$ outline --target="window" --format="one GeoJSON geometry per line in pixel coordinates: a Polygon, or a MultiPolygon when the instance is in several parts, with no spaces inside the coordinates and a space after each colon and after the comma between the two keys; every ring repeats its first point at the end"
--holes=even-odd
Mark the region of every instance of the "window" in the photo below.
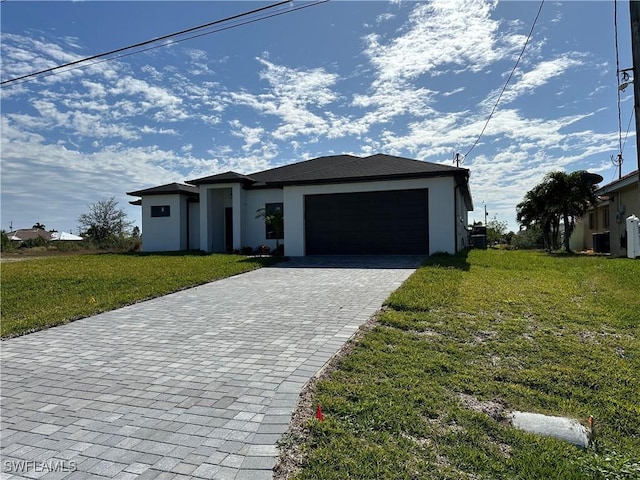
{"type": "Polygon", "coordinates": [[[151,206],[151,217],[169,217],[170,215],[170,206],[168,205],[163,205],[161,206],[151,206]]]}
{"type": "Polygon", "coordinates": [[[283,209],[283,203],[267,203],[265,206],[265,234],[267,239],[284,239],[283,222],[284,222],[283,209]]]}
{"type": "Polygon", "coordinates": [[[589,215],[589,229],[592,230],[596,229],[596,216],[595,212],[590,212],[589,215]]]}
{"type": "Polygon", "coordinates": [[[609,229],[609,211],[608,207],[607,207],[603,209],[603,228],[607,229],[608,227],[609,229]]]}

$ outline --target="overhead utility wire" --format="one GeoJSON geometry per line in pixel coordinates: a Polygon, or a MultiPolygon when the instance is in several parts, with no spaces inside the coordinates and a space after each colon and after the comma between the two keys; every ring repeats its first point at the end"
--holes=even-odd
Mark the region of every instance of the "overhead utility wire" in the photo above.
{"type": "Polygon", "coordinates": [[[159,37],[149,40],[113,50],[74,61],[61,65],[42,70],[18,77],[0,82],[0,85],[4,85],[35,76],[44,74],[64,68],[76,65],[122,52],[124,51],[142,47],[150,44],[175,37],[223,23],[228,22],[250,15],[257,13],[290,3],[291,0],[284,0],[279,2],[218,20],[159,37]]]}
{"type": "Polygon", "coordinates": [[[617,12],[617,0],[614,0],[614,37],[615,49],[616,71],[616,76],[617,84],[616,82],[617,102],[618,124],[618,136],[619,156],[618,161],[620,161],[622,154],[622,129],[621,108],[620,73],[619,58],[618,35],[617,12]]]}
{"type": "Polygon", "coordinates": [[[509,82],[514,74],[517,67],[532,36],[536,24],[542,9],[545,0],[542,0],[534,20],[527,38],[515,64],[500,93],[486,122],[480,134],[472,146],[464,155],[465,158],[470,154],[473,149],[477,146],[497,108],[499,102],[506,89],[509,82]]]}
{"type": "Polygon", "coordinates": [[[632,110],[630,115],[626,132],[622,147],[622,150],[624,150],[630,129],[632,120],[634,115],[634,111],[632,110]]]}
{"type": "MultiPolygon", "coordinates": [[[[318,0],[318,1],[297,6],[288,10],[261,16],[260,17],[226,26],[221,27],[205,32],[172,41],[170,44],[154,45],[146,48],[123,54],[97,60],[87,64],[81,64],[69,67],[62,72],[58,71],[42,73],[43,76],[49,76],[57,74],[64,73],[80,68],[96,65],[105,62],[118,59],[171,45],[192,39],[235,28],[274,17],[290,13],[303,9],[315,6],[320,4],[329,2],[331,0],[318,0]]],[[[19,84],[32,80],[33,78],[29,78],[15,79],[19,84]]]]}

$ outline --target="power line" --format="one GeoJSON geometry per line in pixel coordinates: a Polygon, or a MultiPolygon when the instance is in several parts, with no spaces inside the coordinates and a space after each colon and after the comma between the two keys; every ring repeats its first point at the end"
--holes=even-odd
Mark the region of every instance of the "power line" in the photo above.
{"type": "MultiPolygon", "coordinates": [[[[0,82],[0,85],[5,85],[19,81],[25,81],[34,77],[42,75],[58,73],[57,71],[66,67],[66,71],[83,66],[84,64],[93,60],[102,59],[98,62],[93,62],[90,65],[138,53],[168,45],[166,44],[160,45],[117,56],[112,55],[129,50],[135,49],[161,41],[170,39],[232,21],[290,3],[291,0],[284,0],[279,2],[218,20],[152,39],[84,58],[71,62],[35,72],[8,80],[0,82]]],[[[282,12],[239,23],[235,25],[226,27],[181,39],[176,40],[171,43],[177,43],[186,40],[236,27],[293,11],[327,2],[328,0],[322,0],[314,3],[307,4],[282,12]]]]}
{"type": "Polygon", "coordinates": [[[538,10],[526,40],[516,62],[503,87],[480,133],[478,137],[470,149],[466,153],[463,157],[467,157],[477,145],[482,137],[488,125],[496,110],[500,100],[506,89],[511,79],[514,74],[519,63],[532,36],[536,24],[541,12],[545,0],[541,0],[538,10]]]}
{"type": "MultiPolygon", "coordinates": [[[[632,121],[634,116],[634,111],[632,110],[630,115],[626,132],[624,140],[622,144],[622,150],[620,151],[624,151],[626,144],[632,121]]],[[[614,170],[610,182],[614,181],[613,180],[617,172],[619,175],[619,171],[614,170]]]]}
{"type": "MultiPolygon", "coordinates": [[[[189,36],[181,39],[173,40],[171,44],[154,45],[146,48],[106,58],[99,59],[90,63],[72,66],[62,71],[47,72],[42,74],[42,76],[49,76],[68,72],[76,69],[99,64],[105,62],[122,58],[178,43],[188,40],[216,33],[275,17],[318,5],[331,0],[318,0],[318,1],[297,6],[288,10],[261,16],[260,17],[248,20],[231,25],[220,27],[210,31],[189,36]]],[[[29,78],[25,78],[21,80],[15,79],[19,84],[30,81],[33,77],[29,78]]]]}
{"type": "Polygon", "coordinates": [[[622,146],[622,150],[624,150],[630,129],[632,120],[633,119],[634,111],[632,110],[630,115],[626,132],[624,140],[622,146]]]}
{"type": "Polygon", "coordinates": [[[619,57],[618,36],[617,13],[617,0],[614,0],[614,37],[615,49],[616,71],[616,76],[617,84],[616,82],[617,102],[618,124],[618,133],[619,155],[622,156],[622,128],[621,111],[620,76],[619,57]]]}

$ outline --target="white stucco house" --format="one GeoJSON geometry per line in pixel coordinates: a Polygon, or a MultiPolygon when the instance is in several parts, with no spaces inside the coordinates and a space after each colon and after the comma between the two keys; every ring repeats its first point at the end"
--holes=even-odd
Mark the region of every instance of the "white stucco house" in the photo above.
{"type": "Polygon", "coordinates": [[[341,155],[320,157],[247,175],[228,172],[190,180],[186,184],[174,183],[127,193],[140,199],[133,202],[142,206],[142,238],[144,251],[171,251],[197,249],[208,252],[227,252],[266,245],[276,248],[274,230],[255,214],[260,209],[283,212],[284,228],[279,240],[288,256],[335,254],[432,254],[438,252],[454,253],[468,246],[467,216],[473,208],[469,186],[469,173],[467,169],[382,154],[364,157],[341,155]]]}

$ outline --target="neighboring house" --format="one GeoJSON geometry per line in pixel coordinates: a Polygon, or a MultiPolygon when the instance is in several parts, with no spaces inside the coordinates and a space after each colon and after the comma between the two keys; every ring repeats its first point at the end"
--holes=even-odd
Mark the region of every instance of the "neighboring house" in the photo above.
{"type": "Polygon", "coordinates": [[[141,198],[142,212],[142,238],[144,251],[162,251],[198,249],[208,252],[226,252],[264,245],[275,248],[277,239],[285,246],[285,254],[291,256],[322,254],[431,254],[437,252],[453,253],[468,246],[467,213],[473,209],[469,186],[469,170],[461,168],[381,154],[364,157],[346,155],[326,156],[247,175],[228,172],[191,180],[186,184],[171,184],[127,193],[141,198]],[[284,228],[280,239],[275,238],[274,229],[255,214],[263,207],[268,212],[282,211],[284,217],[284,228]]]}
{"type": "Polygon", "coordinates": [[[15,231],[6,233],[10,240],[17,241],[24,241],[41,237],[47,241],[80,241],[84,238],[67,232],[55,232],[57,231],[50,232],[40,229],[20,229],[15,231]]]}
{"type": "Polygon", "coordinates": [[[626,228],[626,218],[632,215],[640,216],[640,191],[638,181],[639,175],[637,170],[601,187],[595,192],[598,197],[598,204],[587,211],[580,221],[576,223],[576,228],[571,238],[572,248],[576,250],[592,250],[597,253],[610,253],[614,256],[626,256],[627,235],[626,228]]]}
{"type": "Polygon", "coordinates": [[[69,233],[70,232],[52,232],[52,236],[51,240],[54,241],[82,241],[83,237],[69,233]]]}
{"type": "Polygon", "coordinates": [[[51,241],[53,237],[51,232],[44,230],[31,228],[33,229],[20,229],[6,233],[10,240],[19,241],[23,241],[36,239],[40,237],[47,241],[51,241]]]}

